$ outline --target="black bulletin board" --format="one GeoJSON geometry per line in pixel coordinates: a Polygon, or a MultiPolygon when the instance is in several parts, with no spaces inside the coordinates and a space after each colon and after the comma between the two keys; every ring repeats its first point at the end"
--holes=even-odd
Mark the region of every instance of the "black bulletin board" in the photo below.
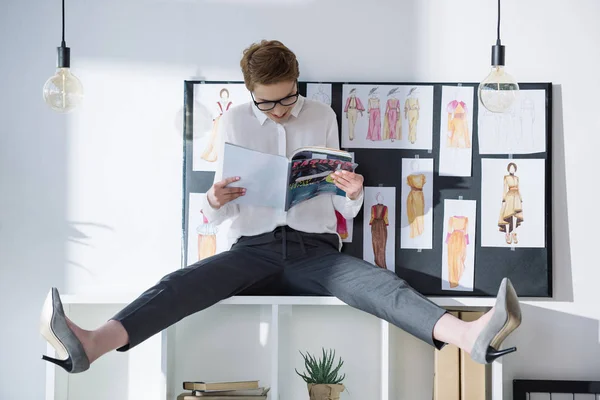
{"type": "MultiPolygon", "coordinates": [[[[344,102],[343,95],[343,85],[362,85],[433,86],[433,147],[429,150],[401,149],[343,148],[355,153],[355,160],[359,165],[357,172],[365,177],[365,186],[397,186],[396,203],[397,219],[404,208],[400,194],[402,158],[434,158],[433,191],[433,249],[419,250],[400,248],[400,222],[396,223],[395,273],[425,296],[447,296],[452,297],[475,296],[495,296],[501,280],[506,276],[510,278],[519,296],[524,297],[552,297],[552,243],[551,239],[552,183],[552,143],[551,139],[552,125],[552,83],[520,83],[520,90],[543,90],[545,94],[545,151],[531,154],[479,154],[477,114],[480,104],[477,100],[477,83],[438,82],[299,82],[300,93],[305,96],[308,83],[324,83],[332,85],[331,106],[337,115],[341,143],[342,123],[344,102]],[[543,159],[545,171],[545,203],[544,218],[545,246],[532,248],[481,247],[481,158],[515,159],[543,159]],[[477,216],[475,246],[475,262],[473,291],[456,291],[442,290],[441,268],[444,203],[446,199],[477,200],[477,216]],[[472,159],[471,176],[463,177],[439,176],[438,171],[439,159],[442,86],[456,86],[473,87],[472,117],[472,159]]],[[[185,253],[188,224],[188,199],[190,193],[205,193],[213,183],[214,172],[193,171],[191,163],[194,115],[194,86],[204,83],[237,84],[242,82],[185,81],[184,108],[184,163],[183,264],[187,265],[185,253]]],[[[363,258],[363,227],[365,212],[364,207],[353,221],[353,239],[351,243],[344,243],[342,251],[357,257],[363,258]]]]}

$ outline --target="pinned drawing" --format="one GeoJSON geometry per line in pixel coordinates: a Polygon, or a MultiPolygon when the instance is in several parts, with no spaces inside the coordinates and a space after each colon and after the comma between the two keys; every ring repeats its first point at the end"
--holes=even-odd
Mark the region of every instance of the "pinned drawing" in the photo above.
{"type": "Polygon", "coordinates": [[[201,114],[197,115],[194,109],[193,125],[194,127],[193,148],[193,171],[215,171],[217,165],[220,121],[223,115],[237,104],[241,104],[251,100],[251,96],[243,84],[208,84],[195,84],[194,104],[194,108],[198,107],[205,111],[201,114]]]}
{"type": "Polygon", "coordinates": [[[356,89],[354,88],[350,90],[350,94],[346,101],[344,112],[349,125],[348,134],[350,141],[354,140],[355,134],[355,129],[358,118],[358,115],[362,116],[365,109],[360,98],[356,96],[356,89]]]}
{"type": "Polygon", "coordinates": [[[419,149],[431,150],[433,146],[433,101],[434,93],[433,86],[381,85],[376,86],[367,84],[349,85],[344,84],[342,91],[344,110],[341,126],[341,147],[350,148],[368,148],[419,149]],[[368,118],[362,118],[362,111],[366,111],[368,118]]]}
{"type": "Polygon", "coordinates": [[[400,119],[401,115],[400,108],[400,101],[397,97],[398,88],[396,87],[390,90],[387,95],[388,99],[386,105],[383,134],[383,140],[389,140],[393,141],[402,139],[402,123],[400,119]]]}
{"type": "Polygon", "coordinates": [[[478,130],[479,150],[481,154],[528,154],[546,151],[546,122],[545,115],[546,95],[544,90],[522,90],[518,98],[505,113],[492,113],[483,107],[479,107],[478,120],[478,130]]]}
{"type": "Polygon", "coordinates": [[[395,260],[394,253],[395,233],[395,187],[365,187],[365,209],[369,210],[365,219],[364,226],[364,259],[381,268],[394,270],[395,260]]]}
{"type": "Polygon", "coordinates": [[[545,159],[482,159],[482,247],[545,247],[545,159]]]}
{"type": "Polygon", "coordinates": [[[336,210],[335,212],[337,221],[337,232],[340,236],[343,242],[347,243],[352,242],[353,224],[353,219],[346,219],[341,213],[336,210]]]}
{"type": "Polygon", "coordinates": [[[402,213],[401,220],[402,227],[401,232],[401,248],[418,249],[432,249],[432,231],[433,217],[432,203],[433,201],[433,159],[403,158],[402,163],[402,202],[405,206],[405,211],[402,213]]]}
{"type": "Polygon", "coordinates": [[[473,87],[454,87],[444,86],[442,90],[442,107],[441,132],[446,134],[440,134],[440,175],[445,176],[471,176],[472,156],[472,112],[473,96],[474,92],[473,87]]]}
{"type": "Polygon", "coordinates": [[[408,139],[411,144],[415,143],[417,139],[417,125],[419,118],[419,111],[420,109],[418,95],[418,88],[413,86],[410,90],[405,101],[404,110],[404,117],[408,122],[409,127],[408,139]]]}
{"type": "Polygon", "coordinates": [[[229,249],[230,245],[227,236],[227,232],[230,222],[226,222],[218,226],[208,220],[202,211],[202,208],[206,194],[202,193],[191,193],[189,199],[188,213],[187,256],[187,265],[206,259],[229,249]]]}
{"type": "Polygon", "coordinates": [[[367,140],[374,141],[382,141],[381,128],[381,119],[380,100],[378,96],[377,86],[369,91],[368,110],[367,110],[369,117],[369,122],[367,136],[367,140]]]}
{"type": "Polygon", "coordinates": [[[332,84],[317,83],[319,84],[309,83],[307,85],[307,98],[329,105],[331,105],[332,88],[332,84]]]}
{"type": "Polygon", "coordinates": [[[516,229],[524,222],[523,213],[522,198],[519,189],[519,177],[515,175],[517,170],[517,166],[514,162],[510,162],[507,167],[508,175],[504,176],[504,188],[499,220],[498,224],[500,232],[504,232],[506,236],[506,243],[509,244],[513,243],[518,244],[518,239],[516,229]]]}
{"type": "Polygon", "coordinates": [[[442,290],[473,291],[474,281],[474,258],[476,215],[476,201],[472,200],[444,200],[444,224],[443,247],[442,270],[442,290]]]}

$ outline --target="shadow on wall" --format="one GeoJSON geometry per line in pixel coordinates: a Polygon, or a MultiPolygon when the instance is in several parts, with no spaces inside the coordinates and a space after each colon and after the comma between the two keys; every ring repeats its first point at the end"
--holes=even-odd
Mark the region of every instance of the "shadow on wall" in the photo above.
{"type": "Polygon", "coordinates": [[[523,304],[522,308],[523,320],[521,326],[508,338],[503,347],[517,346],[518,351],[505,357],[503,361],[505,368],[504,384],[505,398],[512,398],[512,379],[553,379],[576,380],[597,380],[600,369],[600,329],[598,320],[574,315],[541,307],[523,304]],[[578,371],[578,373],[568,372],[571,370],[578,371]],[[553,371],[541,373],[536,371],[553,371]],[[587,371],[583,375],[580,371],[587,371]]]}

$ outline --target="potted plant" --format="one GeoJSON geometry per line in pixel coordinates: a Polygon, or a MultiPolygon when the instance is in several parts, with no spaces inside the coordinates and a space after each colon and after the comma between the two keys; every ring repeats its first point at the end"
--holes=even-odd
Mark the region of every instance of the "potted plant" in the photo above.
{"type": "Polygon", "coordinates": [[[322,357],[317,359],[307,352],[307,354],[300,353],[304,359],[306,369],[305,373],[296,372],[307,384],[310,400],[340,400],[340,393],[344,391],[345,387],[342,383],[346,374],[339,375],[340,369],[344,362],[340,359],[334,369],[335,351],[322,349],[322,357]]]}

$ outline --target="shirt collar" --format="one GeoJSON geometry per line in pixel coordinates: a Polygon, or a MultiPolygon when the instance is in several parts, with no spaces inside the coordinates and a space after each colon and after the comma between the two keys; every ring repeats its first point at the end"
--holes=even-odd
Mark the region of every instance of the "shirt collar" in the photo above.
{"type": "MultiPolygon", "coordinates": [[[[268,118],[266,114],[258,109],[254,103],[252,103],[252,109],[254,114],[258,120],[261,125],[264,125],[265,122],[268,118]]],[[[304,97],[300,95],[298,98],[298,100],[294,106],[291,112],[292,116],[296,117],[297,118],[302,109],[302,108],[304,104],[304,97]]]]}

